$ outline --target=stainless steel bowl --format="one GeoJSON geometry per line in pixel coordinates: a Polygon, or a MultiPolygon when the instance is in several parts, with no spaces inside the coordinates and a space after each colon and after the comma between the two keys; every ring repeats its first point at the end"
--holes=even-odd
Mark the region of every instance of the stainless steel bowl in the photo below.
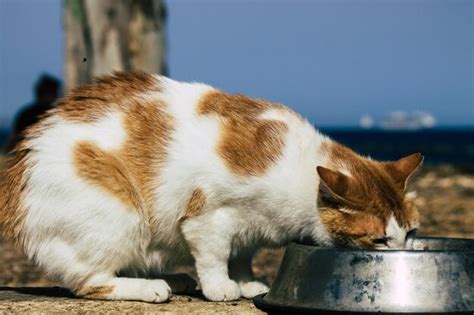
{"type": "Polygon", "coordinates": [[[292,243],[288,247],[276,278],[269,293],[255,298],[254,302],[257,307],[268,312],[308,312],[313,313],[347,312],[420,313],[473,313],[474,307],[474,240],[441,238],[416,238],[413,242],[413,250],[358,250],[325,248],[292,243]]]}

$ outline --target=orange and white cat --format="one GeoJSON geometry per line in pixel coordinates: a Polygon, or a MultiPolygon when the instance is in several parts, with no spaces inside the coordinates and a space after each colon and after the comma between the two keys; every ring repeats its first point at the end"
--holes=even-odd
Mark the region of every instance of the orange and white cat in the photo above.
{"type": "Polygon", "coordinates": [[[251,262],[254,251],[263,246],[282,246],[293,240],[310,239],[321,245],[372,248],[403,248],[407,232],[418,227],[418,213],[405,193],[407,179],[422,161],[421,155],[415,154],[394,162],[379,162],[360,156],[317,132],[310,123],[286,107],[263,100],[228,94],[203,84],[178,82],[165,77],[138,73],[118,73],[98,79],[95,84],[75,89],[38,123],[27,130],[23,141],[19,143],[2,175],[0,202],[0,219],[5,237],[19,244],[31,259],[49,275],[80,296],[99,299],[136,300],[151,302],[167,301],[175,285],[155,276],[177,266],[194,263],[204,296],[213,301],[235,300],[242,296],[248,298],[267,291],[269,287],[253,278],[251,262]]]}

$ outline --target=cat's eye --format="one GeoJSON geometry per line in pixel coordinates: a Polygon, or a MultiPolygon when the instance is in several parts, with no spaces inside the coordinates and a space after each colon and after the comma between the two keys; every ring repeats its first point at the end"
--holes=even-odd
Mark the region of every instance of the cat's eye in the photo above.
{"type": "Polygon", "coordinates": [[[377,238],[372,240],[373,244],[380,245],[388,245],[387,243],[388,239],[386,238],[377,238]]]}

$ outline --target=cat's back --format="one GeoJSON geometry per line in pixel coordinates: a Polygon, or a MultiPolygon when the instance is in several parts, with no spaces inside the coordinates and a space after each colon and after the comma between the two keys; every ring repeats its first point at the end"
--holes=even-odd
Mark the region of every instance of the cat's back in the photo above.
{"type": "Polygon", "coordinates": [[[18,151],[27,153],[30,162],[39,170],[41,162],[51,171],[57,170],[59,178],[64,175],[90,177],[95,174],[88,174],[84,169],[92,169],[99,156],[113,164],[121,163],[125,166],[145,199],[149,199],[153,183],[159,172],[173,161],[177,161],[182,169],[188,171],[192,168],[220,170],[224,173],[239,176],[263,176],[284,154],[285,145],[292,142],[291,130],[295,139],[311,135],[313,128],[301,117],[284,106],[260,99],[251,98],[238,94],[228,94],[204,84],[180,82],[165,77],[139,72],[127,73],[120,72],[98,78],[95,83],[74,89],[65,97],[38,123],[27,130],[25,138],[18,146],[18,151]],[[68,172],[61,170],[61,166],[70,167],[68,172]]]}
{"type": "Polygon", "coordinates": [[[26,221],[37,223],[55,219],[58,226],[71,223],[95,207],[100,219],[105,203],[121,208],[125,215],[141,213],[152,223],[156,221],[154,209],[169,204],[176,208],[198,189],[211,190],[210,185],[233,186],[239,179],[265,176],[283,157],[285,148],[291,142],[291,130],[296,130],[292,137],[301,138],[297,131],[312,132],[312,128],[305,121],[285,107],[262,100],[224,93],[207,85],[196,83],[184,83],[140,72],[130,73],[118,73],[100,78],[94,84],[74,89],[64,98],[38,123],[27,130],[25,138],[17,147],[16,157],[6,171],[3,189],[10,191],[8,198],[1,200],[3,210],[2,219],[8,238],[19,239],[21,227],[26,221]],[[306,127],[294,129],[295,124],[306,127]],[[56,213],[49,217],[44,213],[56,213]]]}

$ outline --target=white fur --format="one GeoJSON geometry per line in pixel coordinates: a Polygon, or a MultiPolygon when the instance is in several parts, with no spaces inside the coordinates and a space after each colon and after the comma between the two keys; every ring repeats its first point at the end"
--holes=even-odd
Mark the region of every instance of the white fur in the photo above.
{"type": "MultiPolygon", "coordinates": [[[[159,219],[157,233],[152,236],[144,218],[116,199],[77,176],[72,163],[72,151],[75,144],[82,140],[92,141],[104,150],[115,150],[120,148],[127,135],[122,123],[121,114],[112,112],[95,124],[70,123],[57,117],[49,118],[51,126],[36,139],[31,140],[32,153],[30,157],[29,179],[24,202],[27,212],[24,228],[26,253],[50,274],[72,289],[80,284],[95,286],[114,286],[114,292],[106,298],[161,302],[169,298],[169,286],[163,280],[116,278],[117,273],[135,276],[143,276],[150,272],[164,272],[170,268],[194,261],[204,294],[208,299],[217,301],[238,299],[241,295],[248,298],[269,290],[267,286],[253,279],[250,264],[253,253],[261,246],[279,246],[304,237],[310,237],[320,244],[332,245],[332,240],[319,218],[316,204],[319,179],[315,170],[317,165],[327,166],[328,156],[319,149],[325,139],[307,122],[288,112],[273,110],[264,113],[260,119],[275,119],[287,122],[288,130],[282,155],[276,164],[270,166],[263,176],[255,177],[236,176],[228,169],[215,150],[219,135],[221,117],[196,115],[196,106],[202,96],[213,88],[202,84],[178,82],[158,76],[162,92],[145,93],[142,98],[161,100],[167,104],[175,124],[165,164],[157,173],[155,193],[155,215],[159,219]],[[180,222],[192,191],[198,187],[206,194],[205,208],[200,216],[180,222]],[[229,276],[228,260],[236,262],[231,269],[232,280],[229,276]]],[[[400,239],[396,226],[388,225],[396,241],[400,239]]]]}
{"type": "Polygon", "coordinates": [[[389,248],[396,248],[401,249],[405,248],[405,243],[407,231],[404,228],[400,227],[397,221],[393,215],[392,215],[389,220],[386,227],[386,235],[388,240],[387,243],[389,248]]]}

